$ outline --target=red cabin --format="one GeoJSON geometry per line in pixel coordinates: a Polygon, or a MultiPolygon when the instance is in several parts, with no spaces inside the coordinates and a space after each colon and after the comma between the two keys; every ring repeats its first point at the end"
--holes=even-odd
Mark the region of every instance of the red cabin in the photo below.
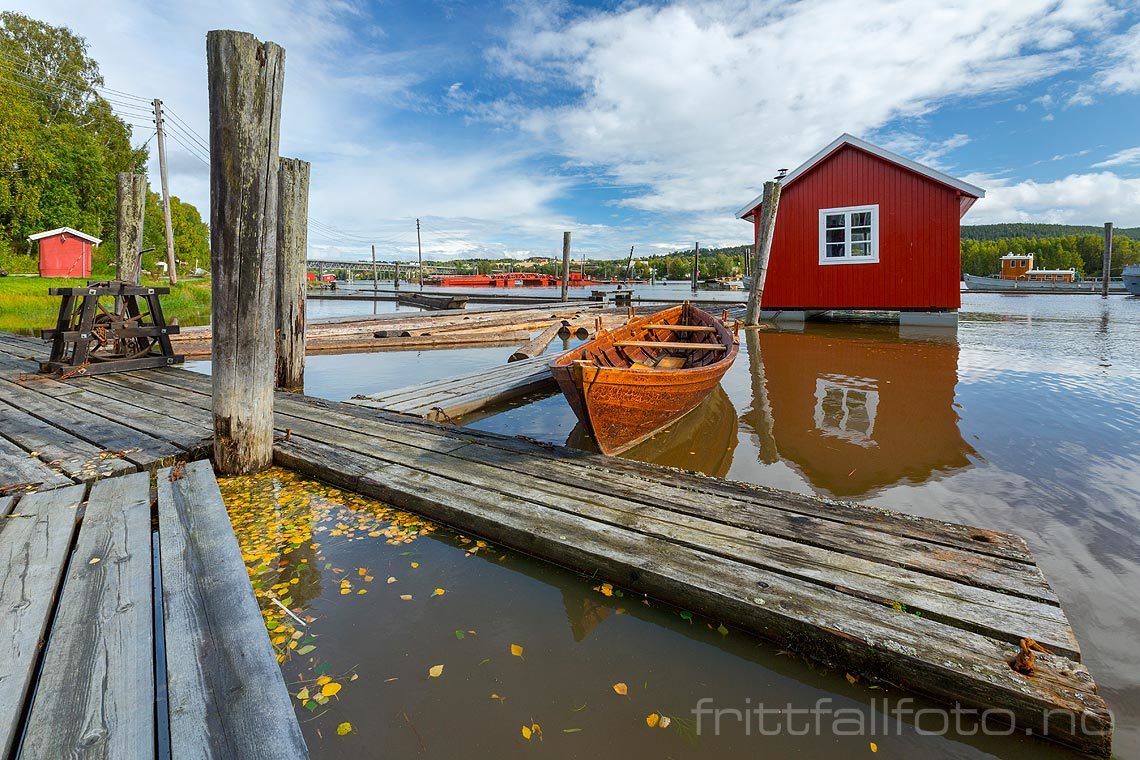
{"type": "MultiPolygon", "coordinates": [[[[854,137],[846,133],[782,179],[775,230],[762,299],[763,310],[805,313],[838,309],[913,312],[956,311],[960,306],[960,219],[986,191],[854,137]]],[[[754,236],[758,238],[762,196],[741,210],[738,217],[754,223],[754,236]]]]}
{"type": "Polygon", "coordinates": [[[90,277],[92,264],[92,247],[100,244],[101,240],[69,227],[64,227],[29,236],[29,242],[38,241],[39,257],[39,274],[43,277],[90,277]]]}

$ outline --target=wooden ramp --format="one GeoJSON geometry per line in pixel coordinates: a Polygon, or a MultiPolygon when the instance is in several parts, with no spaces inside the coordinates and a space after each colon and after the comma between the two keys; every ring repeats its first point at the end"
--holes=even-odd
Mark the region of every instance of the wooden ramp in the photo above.
{"type": "Polygon", "coordinates": [[[380,393],[355,396],[345,403],[391,411],[437,421],[450,421],[464,415],[538,391],[556,386],[548,364],[562,352],[555,352],[465,375],[380,393]]]}
{"type": "MultiPolygon", "coordinates": [[[[277,463],[528,553],[721,620],[845,670],[889,681],[940,701],[1012,716],[1019,735],[1028,731],[1103,757],[1111,752],[1111,717],[1086,668],[1069,622],[1023,540],[1015,536],[873,508],[783,492],[431,422],[363,406],[279,392],[275,402],[277,463]],[[1037,655],[1037,670],[1027,677],[1009,667],[1021,637],[1034,638],[1054,653],[1037,655]]],[[[209,378],[182,369],[160,369],[57,383],[13,380],[0,372],[0,403],[13,408],[32,402],[73,408],[65,433],[71,435],[80,423],[114,416],[128,430],[165,423],[149,432],[155,442],[169,443],[206,434],[212,422],[209,378]]],[[[98,448],[100,436],[86,430],[83,440],[98,448]]],[[[56,472],[59,467],[25,453],[56,472]]],[[[42,410],[31,416],[52,423],[42,410]]]]}

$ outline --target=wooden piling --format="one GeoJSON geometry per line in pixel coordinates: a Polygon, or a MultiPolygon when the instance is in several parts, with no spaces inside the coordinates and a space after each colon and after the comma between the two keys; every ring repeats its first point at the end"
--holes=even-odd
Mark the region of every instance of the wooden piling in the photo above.
{"type": "Polygon", "coordinates": [[[304,384],[306,321],[305,315],[307,282],[307,236],[310,163],[299,159],[281,158],[278,171],[278,202],[276,256],[276,387],[291,390],[302,389],[304,384]]]}
{"type": "Polygon", "coordinates": [[[262,43],[251,34],[217,29],[207,34],[207,60],[210,112],[212,308],[212,400],[215,466],[225,475],[256,472],[272,463],[276,265],[278,153],[284,50],[273,42],[262,43]]]}
{"type": "Polygon", "coordinates": [[[761,302],[767,271],[778,208],[780,193],[780,182],[772,180],[764,183],[760,217],[759,233],[756,241],[747,309],[744,321],[745,325],[758,325],[761,310],[761,302]]]}
{"type": "Polygon", "coordinates": [[[561,288],[561,302],[568,302],[568,285],[570,274],[571,236],[571,232],[565,231],[563,241],[563,258],[561,288]]]}
{"type": "Polygon", "coordinates": [[[1109,287],[1111,271],[1111,259],[1113,240],[1113,222],[1106,222],[1104,226],[1104,241],[1102,279],[1102,297],[1107,297],[1109,293],[1109,287]]]}
{"type": "Polygon", "coordinates": [[[694,293],[698,290],[699,270],[699,259],[700,253],[699,242],[694,243],[694,249],[693,264],[691,278],[691,288],[694,293]]]}
{"type": "Polygon", "coordinates": [[[116,216],[116,279],[138,285],[140,279],[141,267],[141,254],[147,183],[145,175],[121,171],[117,175],[116,198],[117,205],[116,216]]]}

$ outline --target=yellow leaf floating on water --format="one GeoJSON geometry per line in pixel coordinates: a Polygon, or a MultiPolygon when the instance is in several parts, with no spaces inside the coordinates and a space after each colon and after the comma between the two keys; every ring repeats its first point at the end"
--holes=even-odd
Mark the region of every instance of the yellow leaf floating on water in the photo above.
{"type": "Polygon", "coordinates": [[[434,665],[435,666],[430,667],[428,671],[429,677],[436,678],[441,676],[444,669],[444,664],[434,665]]]}
{"type": "Polygon", "coordinates": [[[358,575],[362,577],[366,576],[368,573],[366,568],[362,567],[358,568],[358,575]]]}
{"type": "Polygon", "coordinates": [[[390,584],[396,583],[397,581],[396,577],[392,576],[391,576],[387,578],[387,583],[390,584]]]}
{"type": "Polygon", "coordinates": [[[515,644],[511,644],[510,647],[511,654],[518,657],[522,657],[524,649],[521,645],[515,644]]]}
{"type": "Polygon", "coordinates": [[[331,677],[327,676],[321,676],[316,682],[318,686],[323,686],[331,681],[331,677]]]}
{"type": "Polygon", "coordinates": [[[624,696],[628,695],[628,687],[626,683],[622,682],[614,683],[612,689],[619,695],[624,696]]]}
{"type": "Polygon", "coordinates": [[[419,563],[417,562],[411,562],[410,564],[411,568],[413,568],[414,569],[419,567],[419,563]]]}
{"type": "Polygon", "coordinates": [[[322,688],[322,696],[331,697],[337,694],[342,688],[341,684],[333,682],[325,684],[322,688]]]}
{"type": "Polygon", "coordinates": [[[347,722],[343,722],[338,725],[336,731],[338,736],[343,736],[353,731],[351,723],[347,722]]]}
{"type": "Polygon", "coordinates": [[[521,731],[523,738],[529,741],[532,737],[532,732],[530,727],[526,725],[522,726],[521,731]]]}
{"type": "Polygon", "coordinates": [[[656,713],[651,713],[645,718],[647,725],[651,728],[656,727],[660,721],[660,716],[656,713]]]}
{"type": "Polygon", "coordinates": [[[876,743],[874,742],[870,742],[870,749],[872,753],[877,753],[878,751],[878,747],[876,743]]]}
{"type": "Polygon", "coordinates": [[[659,728],[665,729],[669,726],[671,722],[671,718],[667,716],[662,716],[658,724],[659,728]]]}
{"type": "Polygon", "coordinates": [[[432,596],[441,596],[445,594],[445,590],[442,588],[437,588],[433,591],[432,596]]]}
{"type": "Polygon", "coordinates": [[[98,564],[101,560],[100,558],[96,557],[97,558],[92,558],[89,562],[90,565],[98,564]]]}
{"type": "Polygon", "coordinates": [[[303,688],[297,693],[296,698],[301,701],[305,701],[309,699],[309,691],[308,687],[303,688]]]}
{"type": "Polygon", "coordinates": [[[523,738],[529,741],[533,738],[536,738],[541,741],[542,737],[542,731],[538,723],[533,723],[528,726],[526,725],[522,726],[521,731],[523,738]]]}
{"type": "Polygon", "coordinates": [[[413,599],[413,596],[410,594],[405,594],[400,596],[400,599],[405,601],[409,601],[413,599]]]}

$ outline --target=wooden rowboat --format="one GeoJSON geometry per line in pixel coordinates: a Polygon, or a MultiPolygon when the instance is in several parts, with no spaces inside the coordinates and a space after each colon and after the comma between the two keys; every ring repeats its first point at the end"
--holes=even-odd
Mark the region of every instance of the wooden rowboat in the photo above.
{"type": "Polygon", "coordinates": [[[694,409],[717,385],[738,354],[738,345],[732,332],[721,321],[688,303],[636,319],[610,332],[599,330],[595,339],[559,357],[551,365],[552,373],[579,420],[590,430],[601,452],[611,455],[625,451],[694,409]]]}

